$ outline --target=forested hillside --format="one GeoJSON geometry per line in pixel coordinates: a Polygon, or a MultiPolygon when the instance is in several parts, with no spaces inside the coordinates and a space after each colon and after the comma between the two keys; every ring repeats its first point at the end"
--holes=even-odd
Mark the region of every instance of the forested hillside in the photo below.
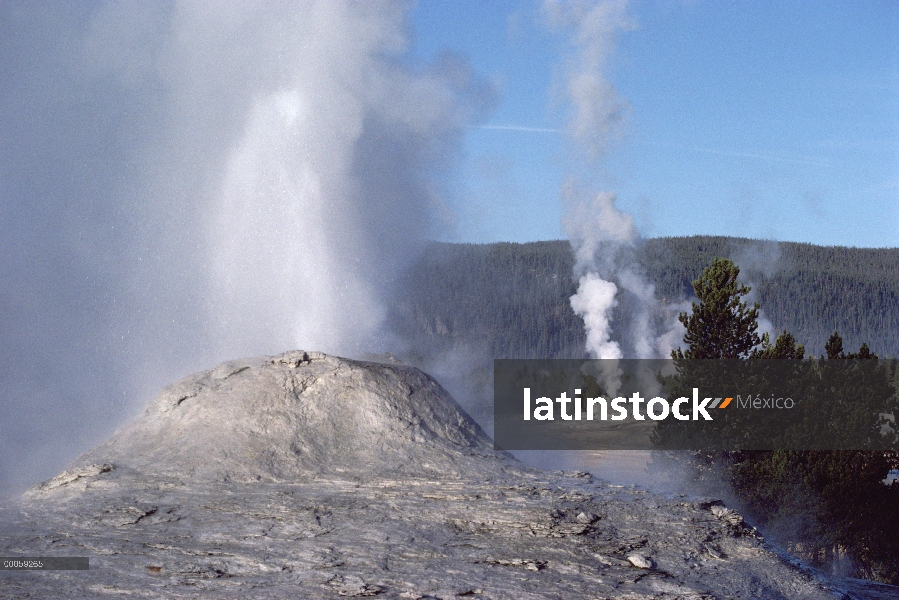
{"type": "MultiPolygon", "coordinates": [[[[420,348],[443,349],[458,345],[473,346],[495,358],[584,357],[584,324],[572,311],[567,299],[577,290],[572,276],[573,258],[567,240],[522,244],[502,243],[482,245],[433,243],[407,278],[407,295],[397,303],[391,316],[393,327],[420,348]]],[[[721,237],[696,237],[647,239],[638,250],[638,261],[647,280],[656,286],[656,296],[664,304],[674,304],[692,298],[691,283],[716,255],[732,259],[741,269],[762,309],[777,330],[787,329],[815,356],[822,354],[827,337],[835,330],[841,333],[846,347],[857,348],[865,341],[879,355],[899,356],[899,249],[863,249],[721,237]]]]}

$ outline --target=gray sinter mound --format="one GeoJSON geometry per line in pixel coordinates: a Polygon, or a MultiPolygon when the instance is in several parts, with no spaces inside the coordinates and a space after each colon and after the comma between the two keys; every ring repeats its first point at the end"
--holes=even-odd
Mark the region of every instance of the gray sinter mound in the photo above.
{"type": "Polygon", "coordinates": [[[82,456],[75,464],[106,463],[180,480],[229,481],[238,482],[307,480],[313,476],[369,477],[388,473],[392,476],[456,477],[472,469],[488,467],[491,473],[502,466],[497,460],[484,461],[480,458],[496,456],[489,438],[431,377],[407,366],[356,362],[316,353],[292,352],[276,357],[230,362],[166,387],[139,418],[106,443],[82,456]]]}
{"type": "Polygon", "coordinates": [[[35,487],[1,514],[0,556],[90,556],[91,571],[0,572],[1,598],[316,598],[372,596],[391,598],[853,598],[778,557],[738,515],[715,500],[664,496],[593,480],[587,473],[538,472],[493,449],[490,440],[435,381],[413,367],[354,361],[315,353],[293,352],[276,357],[230,362],[166,388],[137,420],[53,479],[35,487]]]}

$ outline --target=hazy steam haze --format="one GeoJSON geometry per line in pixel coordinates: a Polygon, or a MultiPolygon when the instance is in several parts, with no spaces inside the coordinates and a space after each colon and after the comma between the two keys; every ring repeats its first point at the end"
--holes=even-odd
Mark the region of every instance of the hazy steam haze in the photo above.
{"type": "Polygon", "coordinates": [[[396,2],[349,3],[331,0],[314,3],[119,3],[40,6],[3,5],[0,26],[3,89],[0,93],[0,283],[3,371],[0,380],[4,417],[0,422],[0,492],[57,472],[75,453],[103,439],[165,382],[224,359],[301,348],[345,353],[388,349],[382,321],[394,281],[428,235],[442,170],[453,157],[454,142],[483,104],[485,95],[459,60],[417,68],[407,56],[405,4],[396,2]]]}
{"type": "Polygon", "coordinates": [[[610,140],[621,133],[620,129],[627,116],[628,105],[619,98],[615,89],[605,76],[609,61],[614,51],[618,32],[633,28],[633,23],[627,13],[627,0],[603,0],[598,2],[583,0],[568,2],[557,0],[545,0],[543,7],[544,14],[550,27],[565,34],[573,51],[565,71],[564,87],[572,108],[568,126],[568,134],[575,140],[590,159],[595,159],[603,154],[610,140]]]}

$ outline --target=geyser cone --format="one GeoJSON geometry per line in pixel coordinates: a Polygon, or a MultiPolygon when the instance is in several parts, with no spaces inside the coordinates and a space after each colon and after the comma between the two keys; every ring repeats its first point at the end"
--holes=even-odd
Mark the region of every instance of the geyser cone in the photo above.
{"type": "Polygon", "coordinates": [[[102,445],[78,458],[72,468],[93,464],[112,464],[116,469],[172,477],[238,481],[283,480],[313,476],[369,476],[377,474],[436,477],[457,477],[470,470],[500,470],[504,462],[482,430],[431,377],[412,367],[355,361],[321,354],[295,351],[277,356],[230,362],[188,377],[162,391],[141,416],[102,445]]]}

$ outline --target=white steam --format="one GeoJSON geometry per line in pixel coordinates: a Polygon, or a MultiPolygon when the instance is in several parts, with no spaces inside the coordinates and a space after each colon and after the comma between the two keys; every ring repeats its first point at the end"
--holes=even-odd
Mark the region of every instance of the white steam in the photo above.
{"type": "Polygon", "coordinates": [[[384,313],[399,276],[428,235],[442,171],[452,159],[456,140],[489,99],[461,62],[448,58],[436,65],[416,66],[407,55],[406,2],[207,2],[186,0],[172,3],[72,3],[53,7],[0,5],[0,31],[4,84],[0,89],[0,157],[0,312],[0,356],[6,368],[0,382],[5,417],[0,422],[0,492],[57,472],[76,450],[93,446],[166,382],[225,359],[299,348],[354,354],[385,349],[384,313]]]}
{"type": "MultiPolygon", "coordinates": [[[[627,13],[627,0],[574,1],[544,0],[544,12],[551,27],[566,34],[573,55],[565,67],[565,87],[568,100],[572,108],[567,131],[583,172],[573,174],[561,193],[568,210],[564,223],[575,257],[574,275],[579,278],[578,291],[570,300],[572,310],[584,320],[586,332],[586,350],[593,358],[610,359],[599,363],[585,363],[584,368],[602,384],[607,394],[614,396],[620,388],[623,371],[618,366],[618,359],[668,357],[680,323],[675,320],[667,332],[658,336],[659,325],[664,322],[653,288],[642,276],[636,257],[640,240],[632,217],[615,207],[615,195],[609,192],[583,192],[610,142],[619,135],[627,115],[627,104],[619,98],[606,74],[619,32],[633,27],[627,13]]],[[[649,453],[605,452],[597,459],[594,453],[560,453],[572,464],[620,481],[648,480],[644,475],[649,453]]],[[[658,385],[653,373],[645,373],[642,382],[649,391],[658,385]]],[[[560,457],[552,456],[543,459],[556,464],[560,457]]]]}
{"type": "MultiPolygon", "coordinates": [[[[412,73],[397,61],[407,46],[402,6],[391,2],[359,3],[329,1],[255,5],[240,2],[226,7],[199,2],[179,3],[170,18],[171,32],[153,48],[157,68],[149,78],[166,90],[161,102],[167,130],[149,154],[155,168],[142,174],[146,187],[132,200],[139,205],[167,202],[178,218],[164,217],[165,233],[140,227],[148,241],[184,274],[191,273],[190,287],[203,293],[174,293],[200,321],[197,326],[212,352],[219,356],[236,356],[303,347],[346,353],[358,352],[380,334],[386,299],[393,281],[427,234],[432,191],[428,179],[442,154],[441,145],[449,142],[467,117],[455,81],[438,73],[412,73]],[[186,257],[181,246],[158,248],[162,238],[190,238],[197,252],[186,257]]],[[[158,263],[138,275],[143,281],[161,278],[161,286],[168,288],[181,276],[160,271],[158,263]]],[[[118,28],[129,32],[136,26],[113,5],[116,15],[102,31],[118,28]]],[[[121,76],[119,63],[106,66],[121,76]]]]}
{"type": "Polygon", "coordinates": [[[620,348],[617,342],[611,340],[611,317],[610,312],[617,304],[616,296],[617,288],[614,283],[602,279],[594,273],[588,273],[580,278],[578,292],[569,300],[575,313],[584,319],[587,335],[587,349],[595,358],[606,359],[618,359],[623,358],[620,348]]]}
{"type": "Polygon", "coordinates": [[[603,153],[610,139],[618,135],[627,115],[628,105],[619,99],[614,86],[607,80],[606,70],[614,49],[618,32],[633,29],[633,24],[627,13],[627,0],[603,0],[598,2],[587,0],[566,1],[562,0],[544,0],[543,11],[551,28],[567,32],[569,42],[574,51],[565,73],[565,89],[573,109],[568,125],[568,133],[592,159],[603,153]]]}
{"type": "MultiPolygon", "coordinates": [[[[565,227],[575,255],[575,275],[579,277],[578,291],[571,299],[571,307],[585,322],[588,354],[597,358],[649,358],[668,357],[679,326],[677,322],[662,323],[662,313],[652,285],[645,280],[636,259],[640,238],[631,216],[617,209],[613,193],[584,194],[577,191],[575,183],[569,183],[562,193],[569,208],[565,227]]],[[[573,53],[565,71],[566,89],[572,110],[568,131],[574,146],[578,148],[589,170],[605,151],[609,141],[618,134],[627,112],[626,105],[617,95],[607,76],[607,69],[619,32],[632,28],[625,1],[615,0],[565,3],[549,0],[543,6],[551,26],[566,31],[573,53]]]]}
{"type": "MultiPolygon", "coordinates": [[[[774,276],[777,272],[789,267],[784,258],[779,243],[775,241],[755,240],[739,241],[732,241],[729,245],[729,256],[741,270],[737,281],[750,287],[751,291],[744,299],[750,306],[759,300],[759,283],[774,276]]],[[[772,343],[780,333],[760,307],[757,320],[758,325],[757,333],[760,337],[767,333],[772,343]]]]}

